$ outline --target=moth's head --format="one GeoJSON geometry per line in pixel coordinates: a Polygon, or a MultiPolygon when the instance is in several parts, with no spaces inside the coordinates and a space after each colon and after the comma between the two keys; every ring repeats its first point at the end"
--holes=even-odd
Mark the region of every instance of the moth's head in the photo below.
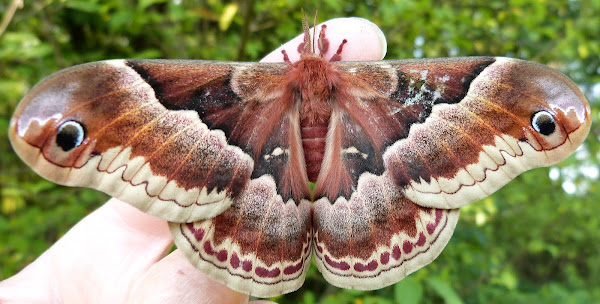
{"type": "MultiPolygon", "coordinates": [[[[66,183],[68,168],[79,167],[86,163],[93,154],[95,140],[89,137],[90,132],[100,128],[103,112],[91,113],[86,107],[95,100],[102,99],[105,94],[102,80],[115,76],[115,68],[102,62],[77,66],[60,71],[46,78],[32,89],[21,101],[14,113],[10,123],[9,135],[12,146],[21,159],[37,171],[42,176],[58,183],[66,183]]],[[[110,86],[104,81],[104,86],[110,86]]]]}
{"type": "MultiPolygon", "coordinates": [[[[591,112],[589,103],[577,85],[564,75],[556,70],[540,64],[512,59],[505,59],[509,72],[504,75],[511,78],[505,81],[505,89],[513,93],[515,101],[521,101],[515,104],[513,111],[515,115],[521,115],[527,119],[527,124],[522,129],[522,135],[521,140],[527,141],[536,151],[545,151],[547,165],[553,164],[564,159],[582,144],[590,130],[591,122],[591,112]]],[[[508,104],[514,104],[510,99],[503,101],[508,104]]]]}

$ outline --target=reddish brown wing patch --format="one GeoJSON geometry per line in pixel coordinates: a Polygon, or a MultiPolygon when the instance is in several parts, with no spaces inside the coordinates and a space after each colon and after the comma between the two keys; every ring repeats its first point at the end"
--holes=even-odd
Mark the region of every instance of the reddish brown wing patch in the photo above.
{"type": "Polygon", "coordinates": [[[231,288],[258,296],[267,297],[289,292],[297,289],[303,283],[307,268],[310,264],[311,244],[311,206],[306,200],[297,206],[293,203],[285,204],[277,194],[274,181],[270,177],[266,176],[251,181],[243,195],[236,199],[230,208],[215,218],[193,223],[172,223],[171,227],[176,244],[195,266],[218,281],[227,282],[231,288]]]}
{"type": "MultiPolygon", "coordinates": [[[[140,74],[152,87],[158,99],[169,111],[194,111],[209,129],[223,131],[228,143],[241,149],[251,156],[254,161],[254,168],[251,178],[257,178],[266,174],[273,176],[277,184],[277,190],[284,200],[294,197],[296,201],[310,196],[302,152],[297,109],[299,105],[297,98],[288,88],[289,80],[286,73],[288,66],[283,64],[253,65],[213,62],[199,64],[188,61],[128,61],[128,65],[140,74]]],[[[228,175],[222,175],[222,179],[228,179],[228,175]]]]}
{"type": "MultiPolygon", "coordinates": [[[[356,188],[358,178],[364,171],[380,175],[383,171],[383,154],[389,146],[406,137],[414,126],[425,122],[430,115],[434,106],[458,104],[467,93],[470,84],[484,68],[494,62],[494,58],[463,59],[453,60],[429,60],[425,63],[417,61],[401,61],[358,63],[336,63],[335,68],[343,72],[334,99],[334,115],[329,132],[331,139],[323,165],[327,166],[317,181],[316,197],[327,196],[332,203],[337,197],[342,196],[348,199],[352,189],[356,188]]],[[[425,167],[427,163],[420,160],[411,160],[411,167],[400,170],[394,170],[398,187],[404,187],[412,180],[426,179],[437,174],[438,167],[425,167]],[[408,180],[400,180],[404,176],[408,180]]],[[[440,164],[454,169],[461,164],[457,163],[450,166],[446,163],[440,164]]],[[[450,155],[438,158],[442,161],[447,160],[450,155]]]]}
{"type": "Polygon", "coordinates": [[[432,209],[421,207],[406,199],[388,176],[378,176],[366,174],[360,177],[358,187],[350,200],[339,199],[333,205],[324,198],[316,202],[314,219],[315,229],[315,257],[320,270],[330,283],[340,287],[360,289],[374,289],[383,287],[391,284],[434,260],[445,246],[453,233],[458,217],[458,210],[432,209]]]}

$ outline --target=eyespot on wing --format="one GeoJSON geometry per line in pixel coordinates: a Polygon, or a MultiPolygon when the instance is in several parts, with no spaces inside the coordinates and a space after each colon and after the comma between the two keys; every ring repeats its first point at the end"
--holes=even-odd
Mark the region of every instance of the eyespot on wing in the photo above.
{"type": "Polygon", "coordinates": [[[93,78],[93,71],[101,65],[97,63],[93,63],[65,69],[46,78],[34,87],[21,101],[11,119],[9,131],[9,138],[14,149],[24,162],[31,166],[42,176],[58,183],[65,184],[67,176],[64,170],[55,170],[46,166],[45,169],[36,167],[40,157],[44,157],[58,167],[74,167],[85,158],[86,151],[89,157],[91,141],[85,136],[87,127],[82,123],[83,117],[76,110],[80,91],[85,87],[85,83],[93,78]]]}
{"type": "MultiPolygon", "coordinates": [[[[62,185],[90,187],[119,198],[151,214],[174,222],[196,220],[213,217],[227,208],[249,180],[253,164],[251,158],[238,147],[228,144],[223,131],[210,129],[201,119],[197,111],[182,109],[167,109],[157,93],[138,71],[128,65],[132,61],[122,60],[110,60],[80,65],[60,71],[46,78],[24,97],[12,117],[9,134],[13,147],[22,160],[42,177],[62,185]]],[[[162,67],[172,65],[181,70],[192,69],[201,74],[211,73],[217,77],[227,77],[230,67],[228,63],[217,65],[210,62],[172,61],[144,61],[145,65],[153,69],[154,77],[162,77],[162,67]]],[[[180,75],[180,82],[196,81],[197,86],[207,79],[184,73],[180,75]]],[[[182,102],[190,101],[183,97],[182,102]]]]}
{"type": "Polygon", "coordinates": [[[589,103],[577,85],[563,74],[556,70],[547,66],[531,62],[514,60],[509,60],[519,64],[512,67],[512,73],[515,78],[514,83],[518,82],[523,84],[521,91],[529,97],[533,110],[530,114],[530,123],[524,130],[526,140],[536,150],[546,152],[547,163],[544,165],[551,165],[564,159],[582,144],[590,130],[591,124],[591,111],[589,103]]]}
{"type": "MultiPolygon", "coordinates": [[[[419,150],[421,154],[445,155],[449,150],[455,158],[448,157],[443,166],[447,171],[445,175],[426,176],[420,180],[413,179],[404,194],[419,205],[437,208],[458,208],[489,195],[503,186],[522,172],[538,167],[550,166],[565,159],[581,145],[589,132],[591,121],[589,104],[577,86],[563,74],[549,67],[536,63],[510,58],[496,58],[495,62],[487,67],[473,80],[466,95],[457,106],[450,105],[434,107],[432,114],[433,118],[424,122],[425,127],[417,126],[413,137],[409,134],[405,151],[419,150]],[[456,134],[457,138],[468,138],[470,156],[452,149],[462,146],[444,146],[442,139],[425,141],[421,138],[433,138],[429,129],[437,130],[437,134],[456,134]],[[456,159],[463,160],[463,164],[457,165],[456,159]]],[[[412,152],[396,152],[390,160],[401,160],[412,152]]],[[[395,161],[394,168],[403,169],[395,163],[412,164],[407,161],[395,161]]]]}
{"type": "MultiPolygon", "coordinates": [[[[581,91],[574,82],[558,71],[542,64],[510,58],[497,58],[497,62],[486,69],[471,86],[470,93],[476,100],[483,100],[485,104],[490,104],[492,111],[497,113],[495,119],[510,121],[513,126],[509,130],[497,131],[527,143],[535,150],[545,154],[544,159],[533,167],[552,165],[564,159],[580,146],[589,132],[591,123],[590,111],[590,105],[581,91]]],[[[496,122],[490,121],[492,125],[496,122]]]]}

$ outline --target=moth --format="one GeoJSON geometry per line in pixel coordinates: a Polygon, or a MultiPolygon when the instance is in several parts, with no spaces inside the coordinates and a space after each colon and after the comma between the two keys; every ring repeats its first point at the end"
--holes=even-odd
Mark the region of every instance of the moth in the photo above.
{"type": "Polygon", "coordinates": [[[352,62],[343,62],[344,48],[360,41],[345,40],[331,59],[321,56],[331,47],[323,24],[319,36],[310,33],[305,20],[304,41],[298,48],[300,60],[280,63],[255,63],[173,60],[109,60],[75,66],[53,74],[34,87],[19,104],[10,123],[10,139],[16,153],[40,175],[59,184],[94,188],[108,193],[148,213],[168,220],[176,245],[200,271],[238,291],[263,298],[293,291],[301,287],[312,256],[325,279],[337,287],[360,289],[375,289],[390,285],[434,260],[446,245],[455,229],[460,207],[487,196],[524,171],[561,162],[582,143],[590,129],[590,107],[579,88],[563,74],[540,64],[510,58],[478,57],[352,62]]]}

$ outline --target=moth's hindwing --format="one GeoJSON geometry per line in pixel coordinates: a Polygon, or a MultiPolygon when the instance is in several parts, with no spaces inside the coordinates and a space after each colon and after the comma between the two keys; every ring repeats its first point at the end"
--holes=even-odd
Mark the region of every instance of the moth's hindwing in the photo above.
{"type": "Polygon", "coordinates": [[[170,227],[177,246],[195,266],[206,274],[238,291],[261,297],[268,297],[290,292],[296,290],[302,285],[310,262],[312,242],[311,229],[311,203],[306,200],[297,205],[293,202],[284,203],[276,191],[276,184],[272,178],[265,176],[251,181],[246,191],[236,199],[231,207],[215,218],[191,223],[171,223],[170,227]]]}
{"type": "Polygon", "coordinates": [[[332,205],[325,197],[318,201],[314,207],[315,241],[315,260],[318,267],[328,281],[339,287],[367,290],[376,289],[393,284],[409,274],[428,264],[436,258],[447,244],[454,231],[458,219],[459,209],[435,209],[422,207],[413,203],[403,195],[388,176],[377,176],[370,174],[363,174],[359,180],[359,185],[350,200],[339,199],[332,205]]]}

